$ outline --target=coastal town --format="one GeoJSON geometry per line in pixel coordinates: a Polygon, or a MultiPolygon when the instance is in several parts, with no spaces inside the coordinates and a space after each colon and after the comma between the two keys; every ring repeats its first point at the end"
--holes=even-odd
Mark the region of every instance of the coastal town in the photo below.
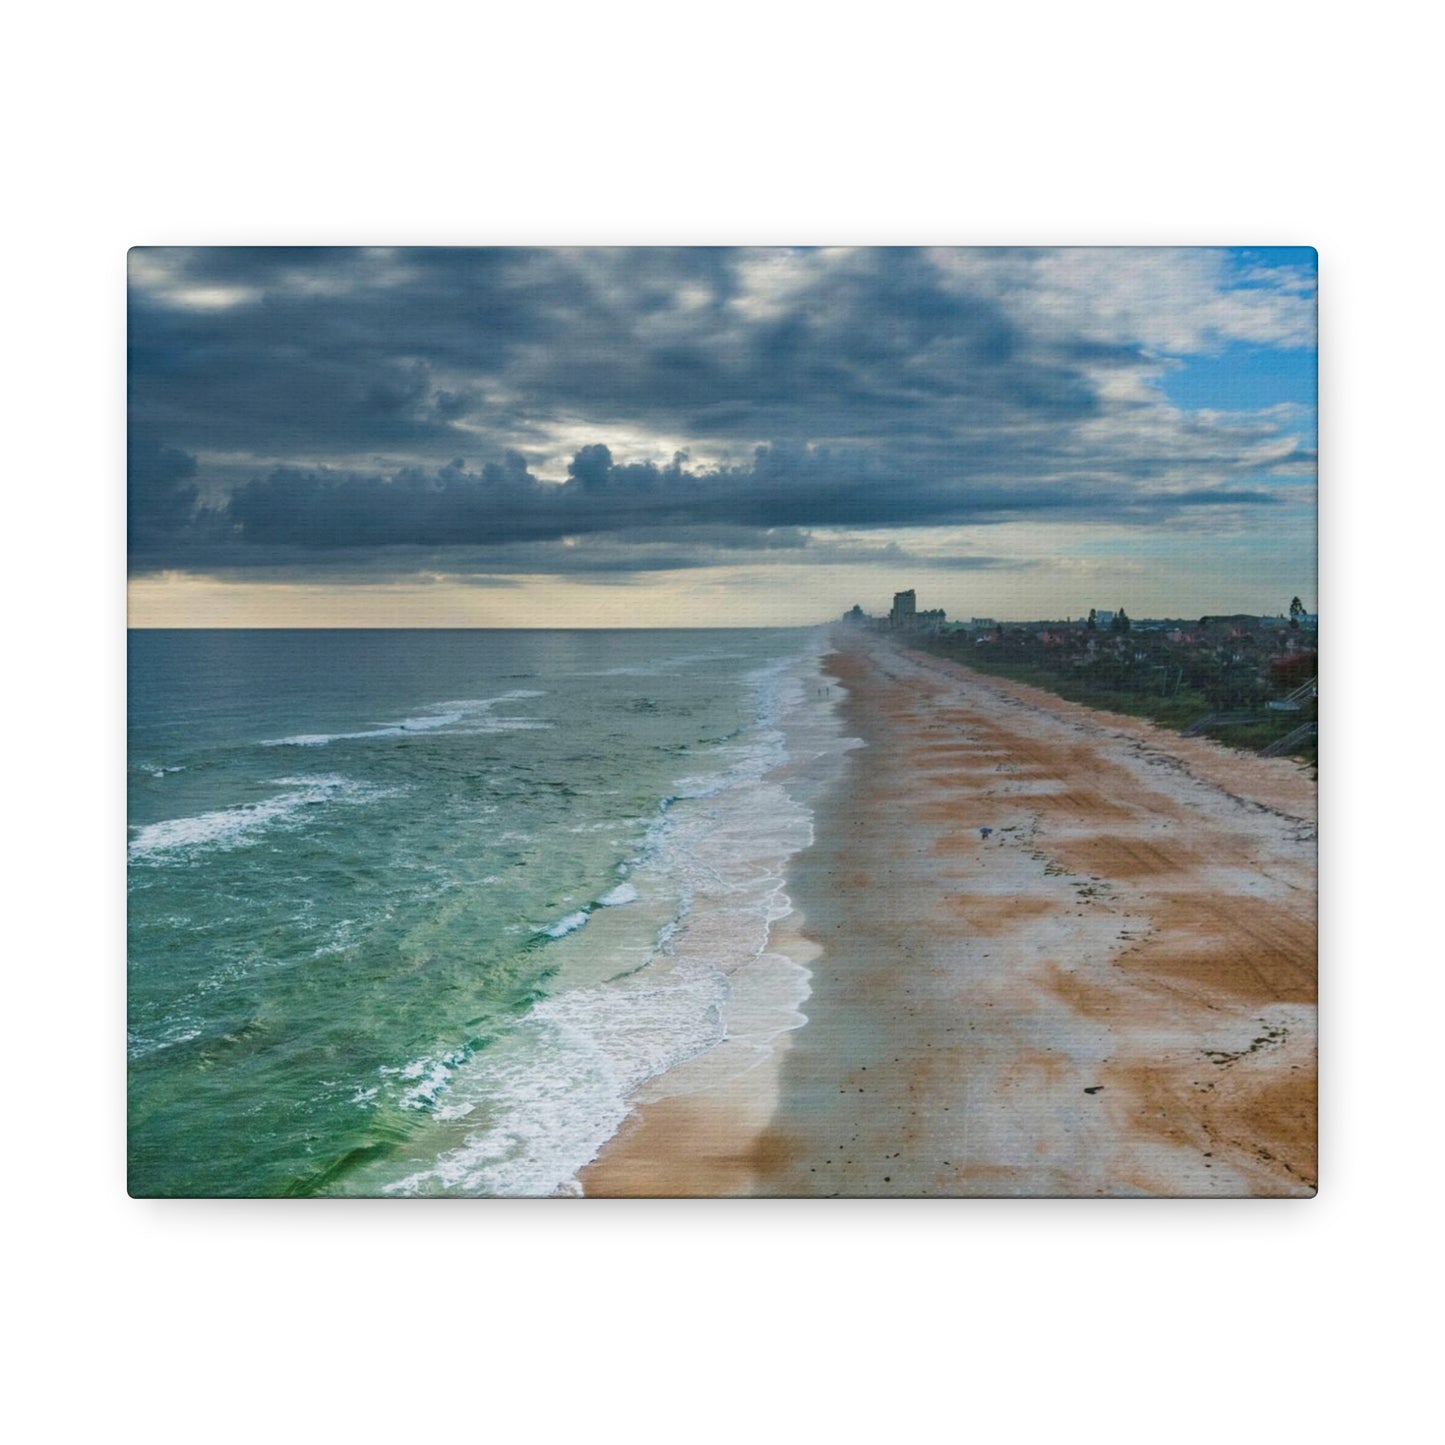
{"type": "Polygon", "coordinates": [[[1205,736],[1268,756],[1289,755],[1314,763],[1317,744],[1317,615],[1307,611],[1297,595],[1278,616],[1237,613],[1191,618],[1131,618],[1125,608],[1091,608],[1079,618],[1015,623],[975,616],[966,621],[948,619],[942,608],[919,609],[914,588],[895,593],[887,615],[871,617],[857,604],[842,616],[846,624],[891,634],[911,646],[995,675],[1041,687],[1073,701],[1148,718],[1190,736],[1205,736]]]}

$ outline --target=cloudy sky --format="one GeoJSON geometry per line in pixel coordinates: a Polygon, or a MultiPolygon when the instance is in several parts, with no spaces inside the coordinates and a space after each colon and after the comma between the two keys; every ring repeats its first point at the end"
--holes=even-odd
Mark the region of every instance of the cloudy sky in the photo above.
{"type": "Polygon", "coordinates": [[[903,586],[951,615],[1033,619],[1125,606],[1134,617],[1284,609],[1296,593],[1314,610],[1316,394],[1315,255],[1310,250],[221,249],[133,250],[129,264],[129,527],[131,620],[134,625],[746,625],[820,622],[854,603],[880,613],[903,586]]]}

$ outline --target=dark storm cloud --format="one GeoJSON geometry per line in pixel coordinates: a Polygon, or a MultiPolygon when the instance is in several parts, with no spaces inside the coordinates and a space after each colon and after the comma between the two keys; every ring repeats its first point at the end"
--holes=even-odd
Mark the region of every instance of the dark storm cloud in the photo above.
{"type": "Polygon", "coordinates": [[[200,493],[194,479],[198,470],[196,458],[180,449],[162,444],[144,428],[132,425],[128,441],[128,534],[131,549],[140,553],[163,548],[191,526],[200,493]]]}
{"type": "Polygon", "coordinates": [[[1106,394],[1100,378],[1146,374],[1154,363],[1140,339],[1091,335],[1068,323],[1032,325],[1010,288],[947,273],[926,253],[899,249],[835,253],[714,250],[236,250],[133,252],[130,297],[131,547],[136,569],[214,565],[216,557],[304,550],[319,563],[359,549],[494,548],[606,533],[637,539],[670,527],[729,527],[764,551],[770,529],[867,528],[1078,514],[1085,497],[1093,516],[1164,516],[1181,509],[1271,500],[1253,481],[1264,465],[1255,454],[1281,426],[1238,420],[1162,435],[1100,427],[1150,405],[1137,392],[1106,394]],[[717,466],[617,460],[618,437],[671,437],[704,452],[741,459],[717,466]],[[540,479],[535,469],[581,430],[590,440],[565,446],[566,475],[540,479]]]}
{"type": "Polygon", "coordinates": [[[1031,355],[994,300],[949,294],[926,258],[911,252],[866,252],[817,270],[773,311],[765,297],[749,304],[735,251],[552,252],[431,250],[373,254],[208,250],[138,254],[140,275],[152,267],[167,279],[131,291],[133,415],[203,450],[242,450],[279,458],[412,447],[476,447],[476,437],[455,429],[461,404],[453,376],[506,396],[475,407],[501,430],[530,427],[565,412],[692,435],[742,440],[871,437],[910,426],[942,400],[985,417],[1020,412],[1056,417],[1090,413],[1096,401],[1074,358],[1031,355]]]}
{"type": "Polygon", "coordinates": [[[572,460],[566,484],[549,484],[532,477],[520,455],[471,473],[459,460],[432,474],[408,469],[391,476],[280,468],[237,489],[226,512],[239,541],[325,550],[385,545],[485,545],[602,532],[631,532],[688,525],[728,525],[746,534],[772,528],[917,526],[965,517],[981,521],[1061,508],[1072,503],[1067,490],[1032,487],[968,486],[892,468],[885,460],[782,447],[759,449],[751,466],[694,472],[678,462],[662,468],[652,463],[613,465],[606,445],[584,447],[572,460]]]}
{"type": "MultiPolygon", "coordinates": [[[[864,544],[826,539],[794,530],[702,526],[654,529],[466,547],[405,545],[381,549],[362,547],[330,549],[325,555],[325,580],[334,585],[372,585],[403,572],[410,577],[487,588],[519,585],[518,576],[551,575],[621,583],[630,577],[711,567],[760,567],[805,563],[839,565],[877,564],[962,571],[1015,569],[1032,564],[985,554],[934,555],[889,542],[864,544]]],[[[223,573],[232,581],[308,581],[319,575],[316,556],[293,547],[215,542],[197,548],[192,558],[199,570],[223,573]]]]}
{"type": "MultiPolygon", "coordinates": [[[[680,528],[727,529],[732,546],[773,550],[808,527],[881,528],[946,523],[964,519],[977,523],[1067,512],[1080,504],[1073,486],[971,484],[892,465],[886,459],[785,447],[759,448],[750,467],[692,471],[679,458],[664,468],[652,463],[615,465],[605,444],[582,448],[569,464],[569,481],[560,485],[537,480],[518,453],[473,473],[458,459],[433,474],[410,468],[391,476],[280,468],[237,489],[219,519],[236,542],[330,552],[361,548],[487,546],[607,533],[636,543],[669,536],[680,528]]],[[[1274,497],[1260,490],[1196,489],[1147,497],[1097,486],[1087,494],[1092,517],[1161,516],[1174,509],[1273,503],[1274,497]]]]}

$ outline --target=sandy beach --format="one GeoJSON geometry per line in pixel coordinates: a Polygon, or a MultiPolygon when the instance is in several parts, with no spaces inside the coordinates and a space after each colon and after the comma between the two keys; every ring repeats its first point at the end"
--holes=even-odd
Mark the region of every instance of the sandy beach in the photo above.
{"type": "Polygon", "coordinates": [[[837,721],[861,741],[816,798],[816,840],[789,868],[788,892],[797,911],[776,925],[771,946],[812,970],[802,1025],[784,1034],[760,1067],[739,1071],[704,1059],[649,1086],[625,1126],[581,1176],[587,1195],[952,1196],[1311,1196],[1316,1182],[1316,788],[1308,770],[1287,759],[1266,760],[979,674],[858,629],[838,628],[823,671],[846,692],[837,721]]]}

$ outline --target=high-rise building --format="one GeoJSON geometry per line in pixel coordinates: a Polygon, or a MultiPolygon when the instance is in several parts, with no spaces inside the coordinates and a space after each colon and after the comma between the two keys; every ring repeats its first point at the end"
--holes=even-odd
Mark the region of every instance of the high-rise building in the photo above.
{"type": "Polygon", "coordinates": [[[916,613],[916,592],[912,589],[895,594],[889,616],[890,626],[910,626],[916,613]]]}

